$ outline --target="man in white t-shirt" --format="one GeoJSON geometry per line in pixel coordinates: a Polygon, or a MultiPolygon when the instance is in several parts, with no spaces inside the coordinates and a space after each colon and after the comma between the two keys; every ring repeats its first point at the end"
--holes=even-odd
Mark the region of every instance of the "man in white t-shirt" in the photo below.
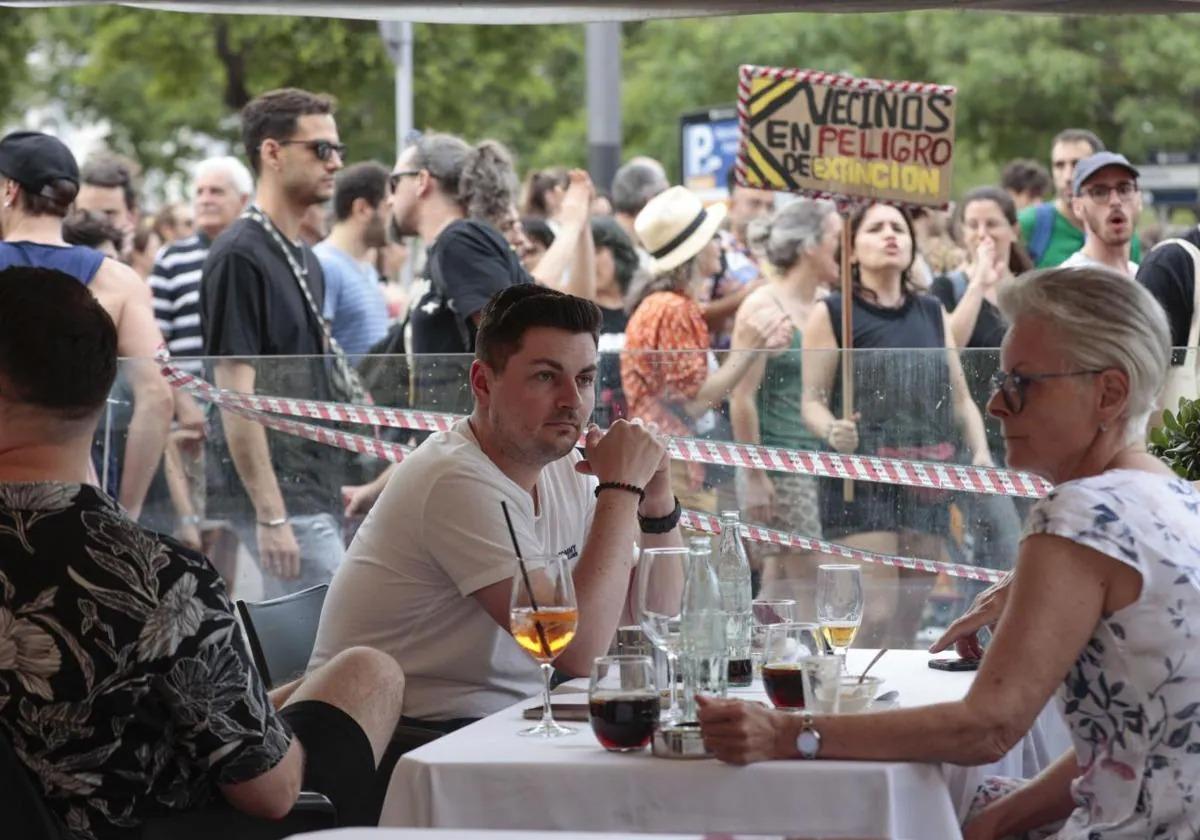
{"type": "Polygon", "coordinates": [[[523,556],[560,554],[573,561],[579,620],[577,635],[554,664],[565,672],[586,676],[593,658],[605,653],[629,605],[639,526],[643,546],[682,545],[678,529],[679,506],[670,489],[665,445],[652,428],[617,420],[606,433],[588,427],[584,458],[574,448],[594,406],[600,312],[595,303],[529,283],[500,291],[483,309],[470,376],[475,411],[449,431],[433,435],[398,466],[356,536],[336,574],[324,606],[311,667],[318,666],[349,646],[364,645],[390,653],[406,671],[405,716],[447,728],[490,714],[541,690],[537,665],[509,633],[509,599],[516,561],[500,502],[506,501],[523,556]]]}
{"type": "Polygon", "coordinates": [[[1142,200],[1137,180],[1139,173],[1123,155],[1103,150],[1081,160],[1076,166],[1073,178],[1072,212],[1084,223],[1085,245],[1062,263],[1062,267],[1083,266],[1105,266],[1132,278],[1136,276],[1138,265],[1130,259],[1135,222],[1142,209],[1142,200]]]}

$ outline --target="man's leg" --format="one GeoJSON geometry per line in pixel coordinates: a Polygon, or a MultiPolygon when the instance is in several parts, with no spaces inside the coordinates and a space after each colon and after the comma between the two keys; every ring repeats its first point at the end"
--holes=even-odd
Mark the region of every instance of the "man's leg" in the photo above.
{"type": "Polygon", "coordinates": [[[376,825],[382,801],[376,772],[401,714],[404,677],[399,665],[386,653],[358,646],[342,652],[295,684],[284,686],[272,699],[283,700],[281,712],[306,752],[304,788],[326,794],[337,808],[339,826],[376,825]]]}

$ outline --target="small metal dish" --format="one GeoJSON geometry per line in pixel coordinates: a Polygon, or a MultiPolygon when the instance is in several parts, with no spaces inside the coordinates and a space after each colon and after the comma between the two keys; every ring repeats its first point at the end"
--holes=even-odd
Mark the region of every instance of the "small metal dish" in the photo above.
{"type": "Polygon", "coordinates": [[[684,722],[661,727],[655,730],[652,746],[652,754],[658,757],[674,759],[701,759],[711,757],[711,753],[707,752],[704,746],[699,723],[693,722],[684,722]]]}

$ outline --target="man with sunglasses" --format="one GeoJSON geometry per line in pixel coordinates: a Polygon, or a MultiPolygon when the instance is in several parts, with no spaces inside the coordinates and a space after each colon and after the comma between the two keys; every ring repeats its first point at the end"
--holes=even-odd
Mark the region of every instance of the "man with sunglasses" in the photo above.
{"type": "Polygon", "coordinates": [[[1103,266],[1133,278],[1139,266],[1130,259],[1135,222],[1142,209],[1142,200],[1137,180],[1139,173],[1123,155],[1103,150],[1080,161],[1075,168],[1071,200],[1074,213],[1083,222],[1085,233],[1084,246],[1062,263],[1062,267],[1103,266]]]}
{"type": "MultiPolygon", "coordinates": [[[[254,200],[246,212],[215,240],[202,268],[201,301],[204,356],[221,357],[212,370],[216,385],[234,391],[327,400],[334,399],[326,356],[331,350],[321,313],[326,287],[320,262],[301,238],[301,221],[309,207],[329,200],[346,151],[339,139],[332,98],[296,89],[281,89],[261,95],[246,105],[241,114],[244,148],[258,180],[254,200]],[[300,356],[294,360],[257,357],[300,356]]],[[[228,453],[216,452],[226,471],[230,494],[210,502],[215,517],[229,518],[261,566],[266,597],[275,597],[330,580],[343,555],[340,522],[331,512],[338,509],[344,463],[332,449],[269,430],[243,417],[222,411],[228,453]]]]}

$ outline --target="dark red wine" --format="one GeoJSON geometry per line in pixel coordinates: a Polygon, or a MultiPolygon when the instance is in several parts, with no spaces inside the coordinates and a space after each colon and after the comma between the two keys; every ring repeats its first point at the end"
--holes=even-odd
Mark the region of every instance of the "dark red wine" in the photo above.
{"type": "Polygon", "coordinates": [[[727,680],[729,686],[744,687],[752,685],[753,679],[753,664],[750,658],[744,659],[731,659],[728,663],[727,680]]]}
{"type": "Polygon", "coordinates": [[[602,746],[610,750],[634,750],[643,748],[650,742],[660,714],[658,695],[603,696],[591,699],[589,703],[589,716],[593,731],[602,746]]]}
{"type": "Polygon", "coordinates": [[[805,708],[805,700],[801,669],[799,665],[783,664],[763,665],[762,674],[764,688],[773,704],[778,708],[805,708]]]}

